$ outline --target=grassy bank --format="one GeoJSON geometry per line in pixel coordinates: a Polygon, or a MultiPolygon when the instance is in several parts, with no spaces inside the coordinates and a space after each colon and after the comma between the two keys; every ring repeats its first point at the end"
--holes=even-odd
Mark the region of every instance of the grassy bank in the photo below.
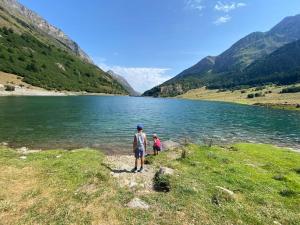
{"type": "MultiPolygon", "coordinates": [[[[278,86],[270,85],[262,87],[254,88],[250,88],[238,90],[223,90],[208,90],[204,88],[196,89],[190,91],[182,95],[178,96],[180,98],[200,100],[220,101],[225,102],[230,102],[242,104],[253,105],[258,105],[275,108],[291,110],[300,110],[299,106],[296,105],[300,105],[300,92],[292,93],[280,93],[286,89],[293,86],[278,86]]],[[[299,83],[296,87],[300,87],[299,83]]]]}
{"type": "Polygon", "coordinates": [[[119,187],[114,177],[110,176],[110,171],[106,164],[106,158],[101,152],[86,149],[75,151],[47,151],[29,154],[25,157],[16,151],[4,147],[0,147],[0,221],[4,224],[276,224],[297,224],[300,220],[300,154],[286,150],[266,145],[250,144],[238,144],[232,147],[203,147],[192,145],[179,149],[163,153],[158,157],[149,157],[147,166],[157,169],[161,166],[166,166],[175,170],[174,175],[164,177],[171,188],[169,192],[152,192],[139,194],[126,187],[119,187]],[[151,206],[149,210],[133,209],[127,208],[126,204],[134,197],[138,197],[151,206]],[[225,196],[217,186],[233,191],[233,196],[225,196]],[[180,156],[184,148],[186,153],[184,159],[180,156]]]}

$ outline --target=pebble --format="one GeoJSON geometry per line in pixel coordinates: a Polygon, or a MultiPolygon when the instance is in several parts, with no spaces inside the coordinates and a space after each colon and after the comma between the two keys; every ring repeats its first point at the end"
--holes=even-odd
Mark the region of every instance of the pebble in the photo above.
{"type": "Polygon", "coordinates": [[[28,158],[25,156],[21,156],[20,159],[25,160],[28,158]]]}
{"type": "Polygon", "coordinates": [[[135,198],[131,200],[127,205],[127,207],[132,208],[140,209],[144,209],[146,210],[150,208],[150,206],[146,203],[140,199],[139,198],[135,198]]]}

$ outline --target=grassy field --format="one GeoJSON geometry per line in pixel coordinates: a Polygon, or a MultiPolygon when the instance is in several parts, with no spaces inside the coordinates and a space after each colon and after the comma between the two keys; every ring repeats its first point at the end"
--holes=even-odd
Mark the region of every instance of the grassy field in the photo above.
{"type": "Polygon", "coordinates": [[[299,224],[300,218],[300,154],[295,152],[267,145],[253,144],[238,144],[231,147],[203,147],[192,145],[172,151],[162,153],[159,157],[149,157],[147,166],[157,169],[161,166],[166,166],[175,170],[174,175],[164,177],[171,187],[169,192],[153,192],[141,194],[137,196],[151,206],[149,210],[131,209],[125,205],[138,194],[126,187],[120,188],[115,179],[110,176],[110,171],[106,165],[106,157],[98,151],[86,149],[73,151],[62,151],[56,150],[33,153],[21,158],[21,153],[5,147],[0,147],[0,224],[173,224],[299,224]],[[230,197],[223,194],[217,186],[231,190],[235,194],[230,197]],[[186,157],[180,157],[183,149],[186,157]]]}
{"type": "MultiPolygon", "coordinates": [[[[280,93],[283,89],[291,86],[276,86],[265,86],[261,88],[251,88],[240,90],[231,91],[229,90],[225,91],[215,90],[208,90],[204,88],[196,89],[190,91],[177,97],[182,98],[191,99],[206,100],[215,101],[232,102],[241,104],[245,104],[252,105],[256,104],[285,109],[300,110],[300,108],[297,108],[297,105],[300,105],[300,92],[296,93],[280,93]],[[249,94],[255,94],[259,92],[262,96],[259,97],[249,98],[248,97],[249,94]]],[[[295,86],[300,86],[299,84],[295,86]]]]}

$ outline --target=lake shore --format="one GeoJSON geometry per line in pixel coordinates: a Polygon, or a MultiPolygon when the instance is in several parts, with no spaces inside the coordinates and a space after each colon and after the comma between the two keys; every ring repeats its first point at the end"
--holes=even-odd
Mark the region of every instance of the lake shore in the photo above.
{"type": "Polygon", "coordinates": [[[252,88],[240,90],[228,91],[213,90],[209,90],[205,88],[195,89],[177,97],[177,98],[197,100],[217,101],[222,102],[228,102],[233,103],[250,105],[267,107],[279,109],[291,110],[295,110],[300,111],[300,93],[286,93],[284,94],[280,93],[282,89],[289,86],[267,86],[262,88],[252,88]],[[249,98],[248,95],[250,94],[254,94],[256,93],[261,93],[261,97],[257,97],[249,98]]]}
{"type": "Polygon", "coordinates": [[[116,96],[115,94],[97,93],[80,92],[64,91],[52,91],[44,89],[39,87],[33,86],[22,81],[22,77],[16,75],[3,72],[0,71],[0,96],[82,96],[86,95],[101,96],[116,96]],[[6,84],[7,85],[14,87],[14,91],[6,91],[5,88],[6,84]]]}
{"type": "Polygon", "coordinates": [[[99,151],[84,149],[70,151],[60,150],[52,150],[31,152],[11,149],[4,146],[0,146],[0,214],[0,220],[7,225],[20,223],[25,224],[70,224],[172,224],[176,225],[188,223],[199,224],[296,224],[300,219],[299,215],[300,185],[300,154],[281,148],[269,145],[253,144],[235,144],[228,147],[188,145],[162,152],[158,157],[151,156],[146,158],[145,173],[131,174],[131,169],[135,159],[131,156],[106,156],[99,151]]]}

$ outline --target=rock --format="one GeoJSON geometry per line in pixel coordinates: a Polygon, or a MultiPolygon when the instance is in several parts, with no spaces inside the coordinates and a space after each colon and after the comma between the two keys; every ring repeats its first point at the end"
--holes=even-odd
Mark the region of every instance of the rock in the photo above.
{"type": "Polygon", "coordinates": [[[273,224],[277,225],[281,225],[282,224],[277,221],[273,221],[273,224]]]}
{"type": "Polygon", "coordinates": [[[140,209],[144,209],[146,210],[150,208],[150,206],[146,203],[140,199],[139,198],[135,198],[131,200],[127,205],[127,207],[132,208],[140,209]]]}
{"type": "Polygon", "coordinates": [[[8,146],[8,143],[6,142],[2,142],[1,145],[4,146],[8,146]]]}
{"type": "Polygon", "coordinates": [[[166,167],[160,167],[160,169],[158,173],[160,174],[158,175],[173,175],[174,174],[174,170],[170,168],[166,167]]]}
{"type": "Polygon", "coordinates": [[[27,159],[27,156],[21,156],[20,159],[25,160],[27,159]]]}
{"type": "Polygon", "coordinates": [[[0,84],[0,91],[4,91],[5,89],[4,85],[2,84],[0,84]]]}
{"type": "Polygon", "coordinates": [[[61,155],[57,155],[56,158],[61,158],[61,155]]]}
{"type": "Polygon", "coordinates": [[[162,142],[162,149],[165,150],[170,150],[180,147],[180,144],[176,142],[170,140],[162,142]]]}
{"type": "Polygon", "coordinates": [[[136,187],[138,185],[135,181],[131,181],[129,184],[129,187],[132,188],[136,187]]]}
{"type": "Polygon", "coordinates": [[[18,149],[19,152],[26,153],[28,150],[28,148],[26,147],[22,147],[18,149]]]}
{"type": "Polygon", "coordinates": [[[217,186],[216,187],[219,193],[218,194],[219,197],[223,199],[228,201],[233,200],[235,200],[235,196],[234,192],[230,190],[223,187],[217,186]]]}
{"type": "Polygon", "coordinates": [[[297,103],[296,108],[300,108],[300,104],[298,104],[297,103]]]}
{"type": "Polygon", "coordinates": [[[56,63],[57,67],[62,70],[65,71],[66,71],[65,67],[60,63],[56,63]]]}

